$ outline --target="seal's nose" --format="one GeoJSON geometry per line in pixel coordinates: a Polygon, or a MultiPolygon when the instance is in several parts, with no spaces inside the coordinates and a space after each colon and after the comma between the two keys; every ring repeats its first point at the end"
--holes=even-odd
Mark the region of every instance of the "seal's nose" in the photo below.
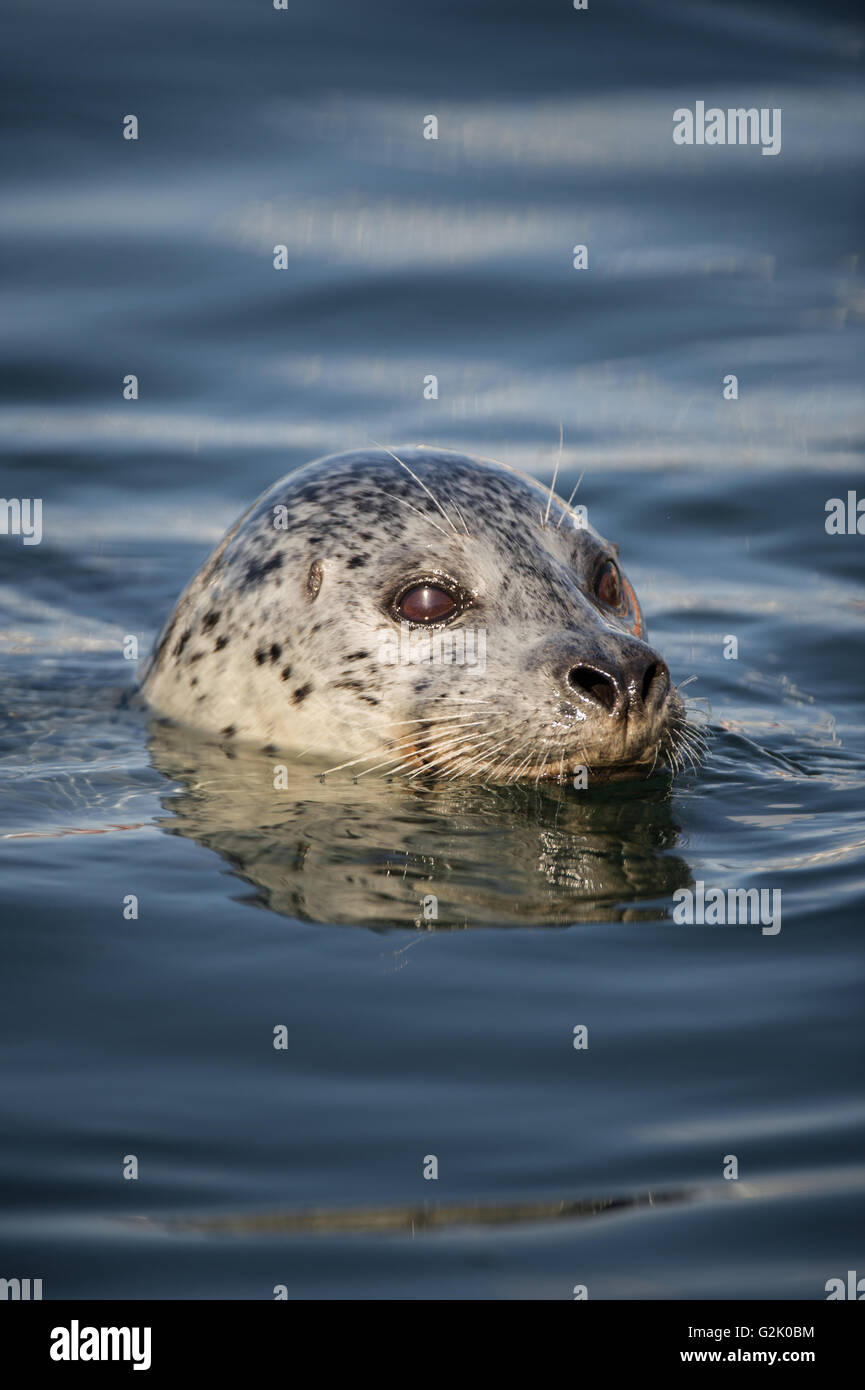
{"type": "Polygon", "coordinates": [[[665,662],[650,649],[640,644],[622,654],[621,660],[595,665],[582,664],[571,666],[566,675],[567,684],[573,690],[618,718],[641,711],[651,712],[661,704],[670,684],[669,670],[665,662]]]}

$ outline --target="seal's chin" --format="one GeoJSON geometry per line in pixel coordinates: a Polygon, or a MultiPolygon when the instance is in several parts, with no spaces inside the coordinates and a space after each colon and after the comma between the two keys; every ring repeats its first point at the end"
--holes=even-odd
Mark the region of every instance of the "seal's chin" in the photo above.
{"type": "Polygon", "coordinates": [[[600,783],[646,780],[650,777],[668,775],[677,767],[676,740],[670,730],[665,730],[631,757],[605,760],[601,753],[581,748],[576,752],[559,747],[531,759],[522,752],[515,752],[504,762],[492,757],[489,761],[470,751],[463,756],[438,759],[432,751],[414,745],[409,756],[414,775],[424,771],[432,776],[442,774],[453,779],[509,784],[516,782],[546,782],[586,787],[600,783]]]}
{"type": "Polygon", "coordinates": [[[630,760],[609,762],[597,761],[588,764],[577,756],[560,754],[522,767],[519,774],[519,781],[546,782],[587,786],[599,783],[644,780],[654,775],[666,775],[672,770],[661,743],[656,743],[641,756],[630,760]]]}
{"type": "Polygon", "coordinates": [[[634,761],[605,764],[593,764],[588,767],[584,764],[550,761],[525,774],[531,780],[561,783],[576,783],[585,775],[586,785],[601,782],[610,782],[644,780],[654,775],[668,774],[671,768],[659,751],[648,757],[634,761]]]}

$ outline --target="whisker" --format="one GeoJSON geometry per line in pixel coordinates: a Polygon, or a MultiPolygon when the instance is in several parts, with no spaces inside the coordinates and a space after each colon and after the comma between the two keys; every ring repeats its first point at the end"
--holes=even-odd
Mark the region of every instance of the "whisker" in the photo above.
{"type": "MultiPolygon", "coordinates": [[[[373,751],[334,767],[326,770],[322,775],[326,776],[356,765],[378,755],[382,750],[379,748],[373,751]]],[[[395,745],[398,747],[410,747],[413,740],[410,738],[402,745],[395,745]]]]}
{"type": "Polygon", "coordinates": [[[562,521],[570,508],[574,498],[578,490],[584,476],[586,470],[583,470],[574,487],[566,505],[566,510],[561,513],[557,526],[557,530],[561,525],[562,521]]]}
{"type": "MultiPolygon", "coordinates": [[[[424,772],[435,772],[435,763],[440,754],[461,744],[470,743],[476,744],[478,736],[472,734],[459,736],[449,742],[441,743],[425,748],[424,757],[428,760],[423,762],[419,768],[415,766],[415,760],[409,759],[390,771],[390,775],[396,775],[407,768],[416,767],[411,777],[424,772]]],[[[376,771],[375,767],[366,771],[376,771]]],[[[411,780],[410,776],[406,780],[411,780]]]]}
{"type": "Polygon", "coordinates": [[[539,763],[538,771],[534,779],[534,784],[537,788],[544,770],[545,763],[542,757],[539,763]]]}
{"type": "MultiPolygon", "coordinates": [[[[335,767],[325,770],[324,776],[356,765],[378,755],[383,750],[379,747],[372,751],[335,767]]],[[[417,740],[412,736],[394,745],[394,749],[398,751],[397,762],[399,758],[399,751],[424,742],[435,736],[431,730],[426,740],[422,739],[417,740]]],[[[445,726],[438,733],[449,731],[447,725],[458,725],[463,729],[470,723],[468,719],[461,719],[455,716],[450,716],[441,723],[445,726]]],[[[474,724],[482,724],[484,720],[473,720],[474,724]]],[[[395,759],[387,759],[380,766],[395,759]]],[[[417,721],[411,720],[403,722],[413,723],[417,721]]],[[[429,724],[431,720],[424,720],[423,722],[429,724]]]]}
{"type": "Polygon", "coordinates": [[[511,774],[508,780],[513,783],[519,780],[525,769],[530,768],[534,762],[537,752],[537,744],[531,743],[527,756],[519,762],[515,762],[511,770],[511,774]]]}
{"type": "Polygon", "coordinates": [[[548,498],[546,510],[542,524],[545,528],[548,520],[550,508],[554,494],[559,469],[561,460],[563,441],[563,425],[560,421],[560,434],[558,451],[548,498]]]}
{"type": "Polygon", "coordinates": [[[382,448],[418,483],[433,502],[443,517],[447,521],[455,535],[459,534],[452,520],[427,486],[410,467],[397,457],[391,449],[372,440],[377,447],[382,448]]]}
{"type": "MultiPolygon", "coordinates": [[[[443,772],[454,759],[461,759],[467,752],[471,752],[485,742],[493,741],[494,735],[487,735],[461,741],[463,746],[446,745],[432,750],[431,756],[432,761],[414,770],[405,780],[409,781],[424,772],[435,773],[443,772]],[[471,744],[467,750],[465,743],[471,744]]],[[[456,775],[462,770],[461,765],[456,768],[456,775]]]]}
{"type": "MultiPolygon", "coordinates": [[[[409,741],[401,747],[403,752],[409,748],[420,753],[422,750],[425,757],[434,758],[441,751],[461,743],[469,743],[481,736],[474,732],[466,732],[468,725],[449,726],[445,725],[435,730],[431,730],[425,737],[409,741]]],[[[413,759],[408,759],[403,766],[414,766],[413,759]]],[[[400,761],[401,753],[398,757],[387,761],[400,761]]],[[[475,721],[479,726],[484,721],[475,721]]],[[[377,769],[367,769],[372,772],[377,769]]]]}
{"type": "MultiPolygon", "coordinates": [[[[422,716],[417,718],[395,721],[387,721],[388,727],[395,727],[398,725],[421,723],[429,724],[436,721],[430,716],[422,716]]],[[[448,722],[456,722],[468,719],[478,711],[473,710],[462,716],[456,713],[444,715],[448,722]]]]}
{"type": "MultiPolygon", "coordinates": [[[[506,754],[505,757],[490,765],[487,771],[487,776],[484,784],[488,784],[494,774],[501,768],[506,768],[510,758],[510,754],[506,754]]],[[[520,740],[523,731],[519,731],[504,740],[502,746],[509,747],[520,740]]]]}
{"type": "Polygon", "coordinates": [[[422,512],[406,499],[390,493],[383,489],[381,494],[408,507],[439,530],[449,540],[448,533],[436,522],[426,514],[422,512]]]}
{"type": "Polygon", "coordinates": [[[456,511],[463,525],[466,536],[470,535],[464,516],[459,506],[453,497],[449,497],[449,501],[451,505],[456,511]]]}
{"type": "Polygon", "coordinates": [[[655,753],[652,765],[647,775],[646,780],[650,780],[654,773],[660,753],[662,740],[658,740],[655,747],[655,753]]]}
{"type": "MultiPolygon", "coordinates": [[[[492,758],[503,745],[500,741],[491,747],[481,748],[480,752],[466,762],[458,765],[449,771],[446,775],[446,780],[452,780],[461,775],[468,777],[472,775],[472,769],[485,759],[492,758]]],[[[478,747],[483,742],[489,742],[488,738],[479,741],[478,747]]],[[[474,750],[468,749],[469,754],[474,750]]]]}

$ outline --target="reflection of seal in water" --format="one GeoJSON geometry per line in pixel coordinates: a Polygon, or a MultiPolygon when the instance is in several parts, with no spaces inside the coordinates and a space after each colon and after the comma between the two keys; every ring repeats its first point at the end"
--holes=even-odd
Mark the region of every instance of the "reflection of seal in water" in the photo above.
{"type": "Polygon", "coordinates": [[[694,883],[689,867],[676,852],[678,830],[668,786],[657,778],[637,785],[603,784],[576,796],[569,786],[522,784],[496,787],[438,779],[320,779],[312,767],[287,757],[287,790],[274,793],[274,758],[251,746],[199,735],[165,721],[154,721],[149,747],[154,764],[171,783],[161,827],[219,854],[239,881],[230,892],[231,898],[297,919],[386,929],[415,927],[427,931],[506,926],[564,926],[577,923],[664,920],[674,890],[694,883]]]}
{"type": "Polygon", "coordinates": [[[235,525],[182,595],[153,655],[143,686],[147,699],[159,712],[224,737],[319,753],[354,769],[411,775],[424,770],[491,781],[570,777],[584,765],[592,776],[646,775],[688,746],[683,708],[662,658],[645,643],[639,605],[610,545],[540,484],[499,463],[435,449],[419,448],[394,454],[378,449],[335,456],[310,464],[275,483],[235,525]],[[419,637],[429,643],[424,662],[417,659],[419,637]]]}

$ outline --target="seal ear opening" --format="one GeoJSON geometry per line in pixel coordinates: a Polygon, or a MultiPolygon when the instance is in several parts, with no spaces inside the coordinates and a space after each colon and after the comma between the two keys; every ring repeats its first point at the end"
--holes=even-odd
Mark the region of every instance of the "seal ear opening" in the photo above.
{"type": "Polygon", "coordinates": [[[316,598],[320,590],[323,578],[323,567],[320,561],[316,560],[312,562],[308,573],[306,583],[307,593],[312,601],[316,598]]]}

